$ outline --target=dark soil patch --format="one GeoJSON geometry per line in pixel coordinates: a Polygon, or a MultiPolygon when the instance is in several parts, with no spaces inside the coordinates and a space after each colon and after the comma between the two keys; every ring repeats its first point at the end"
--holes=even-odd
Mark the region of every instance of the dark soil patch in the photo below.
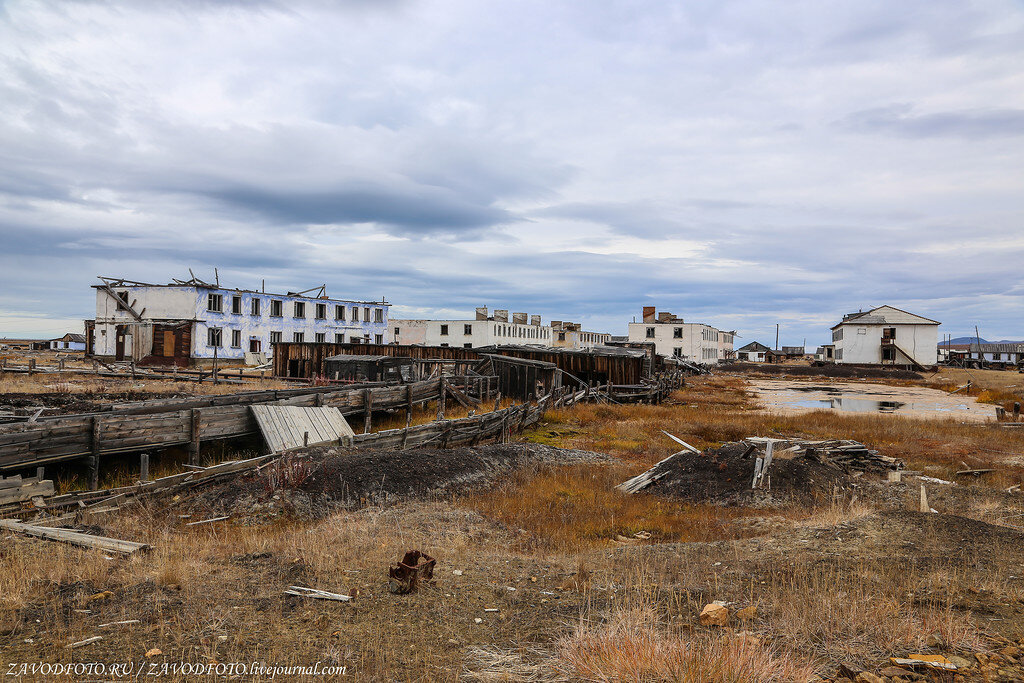
{"type": "Polygon", "coordinates": [[[310,448],[299,456],[292,456],[259,472],[251,473],[205,489],[187,503],[185,508],[198,514],[229,514],[268,519],[287,514],[303,517],[319,517],[336,507],[357,508],[372,504],[388,503],[402,498],[448,495],[481,487],[510,471],[543,464],[567,464],[609,460],[608,456],[584,451],[561,449],[534,443],[513,443],[451,449],[378,450],[347,450],[334,447],[310,448]]]}
{"type": "Polygon", "coordinates": [[[818,366],[814,365],[783,365],[748,363],[731,363],[719,366],[721,370],[746,374],[752,373],[778,376],[782,375],[795,376],[817,376],[839,378],[920,380],[924,377],[913,371],[880,367],[860,367],[826,364],[818,366]]]}
{"type": "Polygon", "coordinates": [[[852,478],[841,468],[809,457],[775,458],[771,465],[763,489],[751,490],[756,458],[753,454],[743,457],[748,445],[741,443],[729,443],[717,449],[710,449],[700,454],[685,452],[677,455],[653,468],[650,473],[659,478],[642,492],[697,502],[735,505],[768,506],[793,503],[803,505],[812,505],[832,497],[836,485],[844,489],[852,485],[852,478]]]}

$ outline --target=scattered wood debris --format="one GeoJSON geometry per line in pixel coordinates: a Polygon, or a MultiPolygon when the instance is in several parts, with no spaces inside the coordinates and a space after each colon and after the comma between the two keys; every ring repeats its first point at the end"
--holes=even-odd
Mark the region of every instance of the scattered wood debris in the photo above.
{"type": "Polygon", "coordinates": [[[0,519],[0,528],[43,539],[69,543],[75,545],[123,554],[131,554],[141,550],[149,550],[151,546],[146,544],[93,535],[64,529],[54,529],[26,524],[12,520],[0,519]]]}
{"type": "Polygon", "coordinates": [[[351,600],[352,596],[343,594],[333,593],[307,587],[297,586],[290,586],[283,592],[287,595],[337,601],[346,602],[351,600]]]}

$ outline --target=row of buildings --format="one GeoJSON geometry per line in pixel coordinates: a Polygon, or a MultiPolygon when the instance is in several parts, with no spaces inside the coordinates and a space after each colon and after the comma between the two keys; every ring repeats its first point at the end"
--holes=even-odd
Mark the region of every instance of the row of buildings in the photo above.
{"type": "MultiPolygon", "coordinates": [[[[613,345],[642,345],[663,356],[706,365],[724,361],[773,362],[805,355],[802,346],[773,349],[755,340],[735,350],[736,332],[701,322],[690,322],[651,306],[642,307],[642,320],[629,323],[626,337],[586,330],[578,323],[554,320],[544,323],[539,315],[479,307],[472,319],[392,319],[389,302],[331,298],[324,286],[301,292],[272,293],[260,290],[230,288],[193,278],[162,285],[102,277],[96,289],[96,317],[85,322],[85,335],[74,340],[75,347],[83,346],[87,354],[103,358],[174,364],[243,360],[250,354],[271,355],[274,342],[393,344],[468,348],[513,345],[582,350],[613,345]]],[[[832,343],[818,349],[817,359],[840,364],[886,364],[922,367],[935,365],[938,360],[938,322],[888,305],[845,315],[832,329],[832,343]]],[[[1024,347],[986,351],[1010,365],[1024,360],[1024,347]]],[[[65,342],[54,340],[57,349],[65,342]]]]}

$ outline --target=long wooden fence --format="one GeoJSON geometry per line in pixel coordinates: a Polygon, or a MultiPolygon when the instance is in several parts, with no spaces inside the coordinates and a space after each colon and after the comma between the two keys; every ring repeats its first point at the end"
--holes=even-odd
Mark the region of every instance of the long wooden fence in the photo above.
{"type": "Polygon", "coordinates": [[[370,414],[374,411],[407,408],[437,400],[445,393],[445,386],[463,389],[465,395],[487,399],[496,383],[491,377],[448,377],[402,385],[380,386],[339,390],[334,387],[324,391],[296,393],[292,390],[273,392],[250,392],[244,396],[218,397],[162,402],[156,406],[137,405],[135,410],[61,417],[40,422],[0,424],[0,470],[31,467],[66,460],[173,446],[189,445],[191,462],[198,460],[199,444],[204,441],[244,436],[257,433],[257,427],[248,406],[257,403],[299,406],[329,406],[339,408],[344,415],[370,414]],[[207,401],[214,403],[232,401],[226,405],[194,406],[207,401]]]}
{"type": "MultiPolygon", "coordinates": [[[[421,425],[372,433],[355,435],[352,445],[358,448],[387,448],[404,449],[427,446],[448,447],[474,444],[492,440],[503,441],[512,434],[536,423],[541,419],[551,398],[547,395],[535,404],[524,403],[476,416],[450,420],[440,420],[421,425]]],[[[208,483],[232,475],[254,470],[283,454],[272,453],[246,460],[225,462],[188,472],[183,472],[140,484],[103,490],[78,491],[45,498],[46,510],[51,522],[62,522],[84,512],[107,511],[133,498],[158,493],[166,493],[208,483]],[[61,511],[71,509],[67,515],[60,516],[61,511]]],[[[4,504],[0,501],[0,516],[37,514],[38,510],[25,508],[22,504],[4,504]]]]}

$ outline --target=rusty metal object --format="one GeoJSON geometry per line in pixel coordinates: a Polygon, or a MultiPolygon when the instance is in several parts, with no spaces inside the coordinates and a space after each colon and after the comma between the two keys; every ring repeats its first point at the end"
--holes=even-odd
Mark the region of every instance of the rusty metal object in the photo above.
{"type": "Polygon", "coordinates": [[[435,559],[417,550],[409,550],[397,565],[389,568],[389,591],[395,594],[403,594],[416,591],[420,583],[432,581],[434,567],[436,563],[435,559]]]}

